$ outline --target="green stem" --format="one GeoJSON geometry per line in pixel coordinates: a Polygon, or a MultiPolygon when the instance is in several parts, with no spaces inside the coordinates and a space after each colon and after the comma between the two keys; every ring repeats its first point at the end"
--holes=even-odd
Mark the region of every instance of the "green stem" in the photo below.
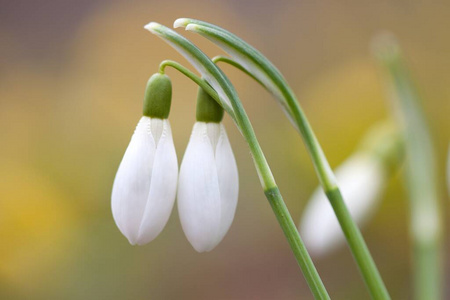
{"type": "Polygon", "coordinates": [[[212,58],[212,61],[217,64],[219,62],[223,62],[228,64],[238,69],[246,74],[252,78],[261,85],[264,86],[264,84],[255,76],[250,72],[248,71],[241,65],[239,63],[228,57],[227,57],[219,55],[212,58]]]}
{"type": "Polygon", "coordinates": [[[438,178],[433,143],[424,114],[421,107],[419,98],[402,57],[400,49],[392,37],[380,37],[376,46],[376,55],[384,67],[393,98],[401,116],[399,120],[405,130],[406,166],[405,179],[409,193],[411,214],[410,223],[410,228],[413,247],[415,300],[442,299],[443,293],[442,240],[442,217],[440,211],[438,178]]]}
{"type": "MultiPolygon", "coordinates": [[[[281,92],[290,110],[290,115],[299,130],[308,150],[323,188],[332,206],[347,240],[347,242],[365,282],[373,299],[390,299],[389,294],[359,229],[353,220],[346,206],[335,180],[334,175],[319,143],[314,133],[293,92],[285,82],[281,75],[273,75],[274,81],[281,92]]],[[[222,59],[216,60],[228,63],[242,70],[244,67],[231,59],[227,58],[226,60],[222,59]]],[[[258,81],[263,87],[267,88],[259,79],[258,81]]]]}
{"type": "Polygon", "coordinates": [[[318,273],[314,265],[298,232],[294,222],[286,206],[276,184],[272,173],[259,144],[252,126],[248,117],[240,101],[230,83],[224,90],[230,93],[229,95],[239,126],[244,137],[248,143],[256,166],[261,179],[265,194],[290,245],[299,265],[302,270],[310,288],[316,299],[329,299],[328,294],[318,273]]]}
{"type": "Polygon", "coordinates": [[[297,124],[314,163],[323,188],[332,206],[347,240],[347,242],[364,280],[369,290],[372,299],[386,300],[391,298],[363,237],[358,227],[354,221],[346,205],[339,189],[335,181],[332,171],[320,145],[292,90],[286,85],[280,82],[283,94],[293,114],[293,118],[297,124]]]}
{"type": "MultiPolygon", "coordinates": [[[[251,126],[247,117],[246,120],[241,120],[244,124],[244,136],[253,136],[254,140],[249,145],[256,165],[258,169],[266,169],[264,178],[265,194],[287,239],[296,258],[298,263],[301,268],[316,299],[330,299],[317,271],[308,253],[304,244],[299,235],[294,222],[284,202],[281,194],[273,178],[273,176],[267,163],[251,126]],[[262,168],[264,165],[267,167],[262,168]]],[[[219,96],[206,82],[184,67],[180,64],[173,61],[165,60],[160,65],[160,72],[164,74],[166,65],[172,67],[188,77],[201,87],[214,99],[220,104],[219,96]]]]}
{"type": "MultiPolygon", "coordinates": [[[[172,45],[179,51],[197,64],[202,66],[201,71],[205,72],[207,76],[215,79],[230,100],[234,114],[236,118],[236,123],[248,144],[262,185],[266,196],[294,254],[296,259],[315,298],[316,299],[330,299],[321,279],[300,237],[294,222],[282,198],[275,181],[272,173],[257,139],[250,121],[234,88],[228,79],[223,73],[205,54],[189,41],[175,32],[161,25],[154,23],[150,23],[147,28],[153,33],[157,34],[172,45]]],[[[216,100],[215,95],[210,95],[216,100]]],[[[221,99],[217,103],[222,104],[221,99]]]]}
{"type": "Polygon", "coordinates": [[[182,65],[174,61],[170,60],[165,60],[160,63],[159,70],[160,74],[165,74],[165,67],[169,66],[177,70],[184,75],[190,79],[194,82],[204,90],[216,101],[225,109],[232,119],[236,122],[234,114],[232,110],[227,109],[227,106],[222,106],[219,96],[215,90],[203,79],[198,76],[182,65]]]}
{"type": "Polygon", "coordinates": [[[440,248],[440,243],[436,243],[420,244],[415,241],[413,250],[414,256],[414,298],[418,300],[427,300],[431,299],[436,300],[443,299],[443,290],[442,292],[443,277],[442,256],[440,248]]]}
{"type": "MultiPolygon", "coordinates": [[[[325,191],[330,191],[336,189],[336,184],[335,179],[328,162],[315,135],[292,90],[284,83],[284,79],[280,76],[274,76],[278,80],[274,80],[281,91],[283,96],[287,103],[289,108],[289,113],[295,122],[299,130],[313,161],[315,167],[319,178],[325,191]]],[[[258,82],[262,86],[267,89],[265,84],[250,72],[237,62],[230,58],[221,56],[216,56],[213,60],[215,63],[220,62],[224,62],[233,66],[242,71],[258,82]]]]}
{"type": "Polygon", "coordinates": [[[344,202],[340,192],[338,188],[325,192],[335,212],[339,222],[340,223],[345,236],[352,250],[353,255],[358,263],[359,268],[368,287],[373,299],[390,299],[390,297],[375,264],[367,247],[360,231],[353,221],[349,212],[344,202]]]}
{"type": "Polygon", "coordinates": [[[265,194],[288,241],[300,267],[304,275],[308,279],[308,284],[316,300],[317,299],[330,299],[328,294],[313,263],[303,242],[297,230],[294,222],[286,206],[278,187],[276,187],[265,190],[265,194]],[[315,280],[311,279],[315,278],[315,280]]]}
{"type": "Polygon", "coordinates": [[[249,119],[240,101],[234,91],[229,85],[225,90],[230,92],[230,98],[239,126],[244,137],[248,143],[256,166],[259,174],[262,181],[265,194],[290,245],[292,250],[313,294],[316,299],[330,299],[324,285],[314,265],[298,232],[294,222],[285,204],[276,184],[272,173],[259,144],[249,119]]]}

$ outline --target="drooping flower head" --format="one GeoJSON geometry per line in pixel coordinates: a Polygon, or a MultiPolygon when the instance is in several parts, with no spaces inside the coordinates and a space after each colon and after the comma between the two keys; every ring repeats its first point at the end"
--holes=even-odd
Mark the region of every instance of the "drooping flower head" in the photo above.
{"type": "Polygon", "coordinates": [[[149,79],[145,93],[143,113],[134,133],[117,172],[113,186],[112,195],[112,209],[114,220],[122,233],[132,245],[143,245],[154,239],[163,229],[170,215],[175,200],[178,171],[178,164],[173,142],[170,124],[168,118],[171,102],[171,80],[164,74],[155,74],[149,79]]]}
{"type": "MultiPolygon", "coordinates": [[[[338,185],[351,215],[358,225],[364,225],[375,212],[390,173],[398,168],[403,158],[403,142],[396,127],[389,122],[377,125],[368,133],[359,150],[346,160],[335,172],[338,185]]],[[[324,255],[344,244],[345,239],[336,216],[325,194],[322,189],[317,188],[312,195],[304,211],[299,227],[300,233],[312,254],[318,255],[324,255]]]]}
{"type": "Polygon", "coordinates": [[[223,238],[227,232],[233,220],[238,198],[238,173],[235,159],[224,127],[221,122],[223,117],[223,110],[207,93],[200,89],[198,96],[196,117],[197,121],[194,126],[188,146],[184,155],[180,170],[178,189],[178,207],[181,223],[186,236],[197,252],[211,251],[223,238]]]}

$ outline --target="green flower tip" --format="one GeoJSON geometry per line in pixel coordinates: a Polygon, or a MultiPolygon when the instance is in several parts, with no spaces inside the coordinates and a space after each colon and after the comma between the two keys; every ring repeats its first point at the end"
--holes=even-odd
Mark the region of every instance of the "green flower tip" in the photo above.
{"type": "Polygon", "coordinates": [[[200,122],[204,122],[208,123],[210,122],[215,123],[219,123],[223,120],[224,111],[222,107],[204,90],[201,88],[199,88],[197,99],[196,116],[196,120],[200,122]]]}
{"type": "Polygon", "coordinates": [[[167,119],[169,115],[171,103],[172,91],[172,87],[170,78],[164,74],[157,73],[152,75],[148,81],[145,93],[143,109],[143,115],[145,116],[162,119],[167,119]]]}
{"type": "Polygon", "coordinates": [[[180,18],[176,20],[175,21],[173,25],[174,28],[185,27],[191,22],[191,19],[185,18],[180,18]]]}

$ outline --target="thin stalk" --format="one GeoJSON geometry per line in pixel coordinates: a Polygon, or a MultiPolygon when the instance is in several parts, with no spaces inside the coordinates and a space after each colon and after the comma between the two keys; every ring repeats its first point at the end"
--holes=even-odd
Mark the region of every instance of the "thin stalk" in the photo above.
{"type": "Polygon", "coordinates": [[[283,199],[278,187],[272,187],[274,188],[266,189],[264,192],[281,227],[296,258],[297,262],[301,269],[313,294],[315,299],[330,299],[330,298],[311,259],[309,254],[298,232],[295,224],[283,199]]]}
{"type": "Polygon", "coordinates": [[[392,97],[395,105],[398,118],[405,131],[406,165],[405,180],[408,189],[410,201],[410,228],[413,247],[414,273],[414,296],[416,300],[443,299],[442,234],[442,217],[440,211],[438,179],[433,143],[423,111],[421,107],[421,102],[402,58],[400,49],[393,37],[383,36],[378,41],[375,54],[383,66],[392,97]]]}
{"type": "Polygon", "coordinates": [[[270,92],[276,97],[291,121],[300,133],[311,157],[320,182],[332,206],[347,240],[349,246],[358,267],[373,299],[385,300],[390,298],[389,294],[364,240],[362,235],[352,218],[338,188],[334,174],[314,133],[295,95],[282,75],[274,65],[257,50],[233,34],[217,26],[201,21],[183,18],[175,21],[174,27],[184,27],[188,30],[196,32],[204,36],[221,47],[238,61],[231,62],[232,59],[220,60],[231,64],[239,69],[244,69],[254,77],[270,92]]]}
{"type": "MultiPolygon", "coordinates": [[[[294,122],[301,134],[313,161],[315,167],[319,178],[325,191],[329,190],[333,190],[336,188],[336,184],[334,176],[319,143],[316,138],[314,133],[295,96],[291,89],[280,81],[277,84],[282,92],[283,97],[286,101],[289,110],[287,111],[290,117],[294,122]]],[[[226,63],[242,71],[259,83],[259,84],[270,92],[266,85],[253,74],[236,61],[230,58],[222,56],[216,56],[213,60],[215,63],[222,62],[226,63]]]]}
{"type": "Polygon", "coordinates": [[[331,204],[346,238],[348,244],[359,269],[373,299],[388,300],[390,296],[374,261],[363,237],[358,227],[354,221],[346,205],[332,173],[330,166],[316,137],[292,90],[286,85],[280,82],[283,94],[291,109],[294,121],[296,122],[311,156],[323,188],[331,204]]]}
{"type": "Polygon", "coordinates": [[[219,55],[212,58],[212,61],[216,64],[219,62],[223,62],[228,64],[238,69],[246,74],[252,78],[257,82],[264,87],[264,86],[263,82],[259,80],[259,79],[250,72],[245,69],[244,67],[234,60],[228,57],[227,57],[219,55]]]}
{"type": "Polygon", "coordinates": [[[352,247],[352,252],[355,259],[366,283],[373,299],[390,299],[389,295],[384,285],[381,277],[366,245],[359,229],[353,220],[343,200],[341,192],[337,189],[325,192],[335,212],[344,234],[348,242],[352,247]]]}
{"type": "MultiPolygon", "coordinates": [[[[182,65],[177,62],[170,60],[165,60],[160,63],[159,70],[160,73],[163,74],[165,73],[165,67],[169,66],[175,69],[190,79],[204,90],[216,101],[221,104],[220,98],[216,91],[203,79],[198,76],[182,65]]],[[[233,120],[235,123],[236,121],[235,116],[233,111],[226,106],[222,106],[227,112],[233,120]]]]}
{"type": "MultiPolygon", "coordinates": [[[[151,23],[145,27],[168,42],[189,59],[192,64],[196,66],[205,78],[214,79],[226,96],[230,101],[237,123],[236,123],[248,144],[259,176],[266,196],[295,256],[296,259],[315,298],[316,299],[330,299],[321,279],[314,265],[298,232],[290,214],[283,200],[275,181],[272,173],[261,148],[249,119],[240,101],[234,88],[228,79],[205,54],[189,41],[175,32],[159,24],[151,23]]],[[[222,105],[223,99],[217,102],[222,105]]]]}

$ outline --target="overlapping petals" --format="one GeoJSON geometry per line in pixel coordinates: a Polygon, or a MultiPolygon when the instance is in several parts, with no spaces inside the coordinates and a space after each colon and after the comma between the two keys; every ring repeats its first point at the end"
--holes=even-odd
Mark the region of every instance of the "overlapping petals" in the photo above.
{"type": "Polygon", "coordinates": [[[170,125],[167,119],[159,119],[143,116],[138,124],[118,170],[113,186],[112,197],[112,210],[114,219],[121,232],[126,236],[131,244],[143,245],[151,241],[161,232],[167,222],[174,204],[176,192],[178,170],[177,159],[174,147],[170,125]]]}
{"type": "Polygon", "coordinates": [[[238,196],[238,174],[235,159],[224,126],[219,123],[211,123],[197,122],[194,126],[190,140],[181,165],[178,189],[178,206],[181,223],[184,231],[189,241],[198,252],[210,251],[221,241],[227,232],[234,217],[238,196]]]}

